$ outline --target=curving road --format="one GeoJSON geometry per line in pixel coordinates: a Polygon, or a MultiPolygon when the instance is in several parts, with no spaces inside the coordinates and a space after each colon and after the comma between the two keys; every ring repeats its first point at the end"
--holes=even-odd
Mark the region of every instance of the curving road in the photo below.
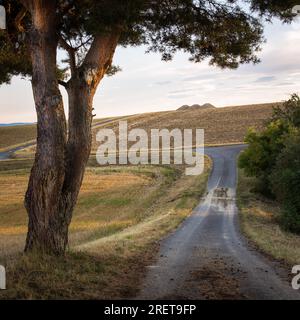
{"type": "Polygon", "coordinates": [[[16,152],[27,148],[35,145],[37,143],[33,142],[29,142],[22,145],[8,150],[3,152],[0,152],[0,160],[6,160],[10,159],[12,155],[16,152]]]}
{"type": "Polygon", "coordinates": [[[208,184],[207,194],[191,216],[172,234],[162,241],[159,254],[155,265],[148,267],[148,272],[142,289],[138,298],[145,299],[300,299],[300,292],[293,290],[288,279],[288,271],[282,268],[279,264],[269,260],[250,247],[239,232],[237,220],[237,210],[235,201],[237,176],[236,171],[236,158],[245,146],[228,146],[222,147],[207,148],[205,153],[212,158],[214,165],[208,184]]]}

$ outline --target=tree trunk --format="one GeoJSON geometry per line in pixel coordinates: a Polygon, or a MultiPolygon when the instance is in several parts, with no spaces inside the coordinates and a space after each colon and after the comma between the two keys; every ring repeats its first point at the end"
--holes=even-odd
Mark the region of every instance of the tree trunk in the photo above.
{"type": "Polygon", "coordinates": [[[61,200],[61,211],[65,212],[68,225],[71,221],[73,210],[75,206],[81,186],[84,175],[86,165],[88,161],[90,153],[92,140],[92,133],[91,129],[92,121],[92,98],[87,86],[78,78],[74,78],[68,89],[69,105],[69,130],[68,141],[66,151],[66,165],[65,176],[61,200]]]}
{"type": "Polygon", "coordinates": [[[27,210],[29,219],[28,230],[25,251],[29,251],[34,249],[59,254],[64,251],[67,244],[67,233],[68,227],[64,215],[60,210],[60,205],[59,201],[64,182],[65,170],[66,128],[66,123],[62,98],[58,85],[56,74],[56,59],[57,45],[55,9],[57,1],[37,0],[30,2],[30,10],[33,22],[29,40],[33,70],[32,85],[37,115],[37,147],[35,161],[31,173],[27,192],[25,198],[25,206],[27,210]]]}
{"type": "Polygon", "coordinates": [[[33,70],[32,85],[38,121],[37,126],[37,148],[34,165],[31,172],[28,188],[25,198],[25,206],[27,210],[29,219],[28,230],[25,251],[37,250],[41,252],[59,255],[64,253],[68,244],[68,229],[71,222],[73,210],[77,200],[91,148],[92,135],[91,131],[92,119],[92,102],[97,87],[104,75],[111,62],[118,40],[117,34],[96,37],[90,49],[82,66],[72,72],[72,77],[67,86],[69,98],[69,133],[67,138],[66,123],[62,98],[59,89],[56,74],[56,54],[58,42],[56,31],[55,11],[56,1],[38,0],[31,0],[29,7],[33,21],[30,40],[33,70]]]}
{"type": "Polygon", "coordinates": [[[99,84],[111,64],[112,60],[119,37],[119,33],[113,33],[109,35],[96,37],[89,51],[83,64],[77,69],[72,71],[72,77],[68,83],[67,89],[69,100],[69,133],[68,135],[66,165],[65,177],[61,200],[61,211],[66,213],[67,224],[71,222],[72,215],[79,193],[84,175],[86,165],[88,161],[91,149],[92,139],[92,119],[93,101],[94,95],[99,84]]]}

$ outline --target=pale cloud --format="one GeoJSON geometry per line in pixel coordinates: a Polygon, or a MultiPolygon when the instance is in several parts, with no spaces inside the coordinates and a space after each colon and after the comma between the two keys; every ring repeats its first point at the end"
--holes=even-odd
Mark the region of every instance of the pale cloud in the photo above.
{"type": "Polygon", "coordinates": [[[258,78],[255,82],[271,82],[277,79],[276,78],[275,76],[265,76],[263,77],[258,78]]]}
{"type": "Polygon", "coordinates": [[[158,85],[167,85],[172,83],[172,81],[159,81],[154,84],[158,85]]]}
{"type": "Polygon", "coordinates": [[[189,94],[170,94],[169,93],[168,98],[173,99],[179,99],[186,98],[190,96],[189,94]]]}

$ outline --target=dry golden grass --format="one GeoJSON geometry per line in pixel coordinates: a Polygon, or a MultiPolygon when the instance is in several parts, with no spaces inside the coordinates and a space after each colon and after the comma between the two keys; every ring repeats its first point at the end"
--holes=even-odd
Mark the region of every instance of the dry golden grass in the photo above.
{"type": "MultiPolygon", "coordinates": [[[[21,125],[6,127],[0,127],[0,152],[5,151],[8,147],[10,148],[21,145],[28,142],[34,141],[36,138],[36,124],[30,125],[21,125]]],[[[93,125],[101,125],[101,123],[108,121],[117,121],[123,117],[108,117],[106,118],[96,119],[93,121],[93,125]]]]}
{"type": "MultiPolygon", "coordinates": [[[[175,128],[184,129],[205,129],[205,145],[211,145],[237,143],[242,143],[249,126],[258,129],[262,129],[264,123],[271,115],[274,104],[260,104],[258,105],[253,105],[229,107],[209,109],[202,109],[179,111],[159,112],[155,113],[143,114],[134,117],[128,118],[128,129],[139,128],[145,129],[149,134],[151,129],[161,129],[165,128],[170,130],[175,128]]],[[[93,150],[96,150],[99,145],[96,140],[96,136],[97,130],[93,130],[93,150]]],[[[112,128],[117,134],[118,130],[118,121],[114,123],[105,125],[106,128],[112,128]]]]}
{"type": "MultiPolygon", "coordinates": [[[[170,130],[175,128],[184,129],[195,129],[197,128],[205,130],[205,144],[210,145],[227,144],[243,142],[246,131],[250,127],[261,129],[265,120],[269,118],[272,113],[272,107],[279,103],[271,103],[267,104],[262,104],[239,106],[210,109],[202,109],[179,111],[156,112],[125,116],[99,119],[95,119],[93,123],[97,126],[93,131],[93,151],[97,150],[98,144],[95,138],[96,134],[100,127],[111,128],[117,132],[118,126],[120,120],[127,120],[129,125],[129,129],[136,128],[142,128],[148,131],[151,129],[159,129],[166,128],[170,130]],[[108,123],[104,122],[111,121],[108,123]]],[[[21,127],[0,128],[0,149],[6,147],[23,143],[35,139],[36,133],[35,126],[19,126],[21,127]]],[[[35,150],[35,147],[30,147],[17,153],[22,157],[30,157],[35,150]]]]}
{"type": "Polygon", "coordinates": [[[0,293],[0,298],[35,299],[62,298],[103,299],[131,297],[136,294],[146,266],[154,258],[157,247],[157,241],[177,227],[182,220],[189,215],[200,199],[205,190],[210,164],[207,158],[205,174],[198,176],[185,176],[181,167],[144,166],[88,168],[70,230],[71,240],[71,249],[65,257],[57,258],[45,256],[41,257],[35,254],[25,256],[20,253],[24,242],[27,219],[22,204],[23,195],[28,177],[28,170],[11,170],[5,170],[0,173],[0,244],[0,264],[7,266],[8,290],[0,293]]]}
{"type": "Polygon", "coordinates": [[[284,231],[280,227],[278,221],[280,210],[279,206],[274,202],[261,197],[249,191],[253,188],[255,182],[254,178],[245,177],[243,170],[239,170],[238,199],[242,229],[246,235],[259,248],[264,252],[279,260],[282,260],[291,265],[300,264],[300,236],[284,231]]]}
{"type": "Polygon", "coordinates": [[[29,141],[34,140],[36,136],[36,125],[19,125],[21,126],[4,127],[0,127],[0,150],[12,146],[16,146],[20,144],[25,143],[29,141]]]}
{"type": "MultiPolygon", "coordinates": [[[[145,175],[141,172],[138,176],[134,171],[123,172],[119,167],[114,171],[106,173],[107,169],[96,168],[87,170],[80,194],[79,201],[74,213],[74,218],[70,228],[71,232],[71,239],[75,238],[77,242],[91,236],[95,232],[103,234],[124,228],[134,222],[134,218],[133,214],[145,197],[145,194],[149,195],[154,186],[159,188],[159,184],[155,184],[152,178],[148,178],[146,168],[145,175]]],[[[1,173],[0,188],[0,256],[6,253],[14,252],[21,249],[27,229],[27,216],[23,204],[23,199],[28,180],[28,171],[24,170],[16,171],[5,171],[1,173]],[[10,246],[10,240],[12,240],[13,247],[10,246]],[[19,245],[16,244],[19,237],[19,245]]]]}

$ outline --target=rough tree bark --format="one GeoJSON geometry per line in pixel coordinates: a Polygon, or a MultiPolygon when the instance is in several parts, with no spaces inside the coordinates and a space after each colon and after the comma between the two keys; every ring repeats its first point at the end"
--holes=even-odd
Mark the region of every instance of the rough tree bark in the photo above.
{"type": "Polygon", "coordinates": [[[96,37],[82,65],[78,68],[72,70],[72,77],[68,83],[66,88],[68,93],[69,101],[69,132],[67,145],[66,174],[64,183],[62,205],[63,209],[69,213],[69,221],[71,218],[73,209],[75,205],[81,185],[86,165],[90,154],[92,138],[91,126],[92,122],[93,99],[98,86],[112,62],[112,60],[119,37],[119,32],[116,31],[109,34],[96,37]]]}
{"type": "Polygon", "coordinates": [[[68,230],[83,178],[86,165],[90,154],[92,135],[91,130],[93,97],[100,82],[111,63],[119,37],[119,32],[112,32],[108,34],[96,37],[82,65],[77,68],[72,65],[72,77],[66,86],[69,97],[69,118],[68,135],[61,93],[60,94],[56,72],[56,54],[59,40],[56,31],[56,19],[55,15],[56,1],[38,0],[28,0],[23,2],[31,14],[33,23],[29,41],[33,68],[32,85],[37,115],[37,150],[25,198],[25,206],[27,210],[29,219],[28,230],[25,251],[37,250],[41,252],[59,255],[64,253],[68,244],[68,230]]]}
{"type": "Polygon", "coordinates": [[[32,81],[32,85],[37,115],[37,148],[34,165],[32,169],[27,192],[25,198],[25,206],[27,210],[29,218],[28,233],[25,250],[27,251],[36,248],[41,249],[52,248],[54,252],[59,252],[65,245],[65,227],[63,221],[63,216],[58,214],[59,210],[59,203],[58,199],[64,182],[65,170],[66,122],[64,113],[62,97],[59,90],[56,74],[56,55],[58,40],[55,32],[56,28],[55,5],[55,1],[27,1],[28,8],[31,14],[33,24],[31,29],[29,38],[30,48],[33,70],[32,81]]]}

